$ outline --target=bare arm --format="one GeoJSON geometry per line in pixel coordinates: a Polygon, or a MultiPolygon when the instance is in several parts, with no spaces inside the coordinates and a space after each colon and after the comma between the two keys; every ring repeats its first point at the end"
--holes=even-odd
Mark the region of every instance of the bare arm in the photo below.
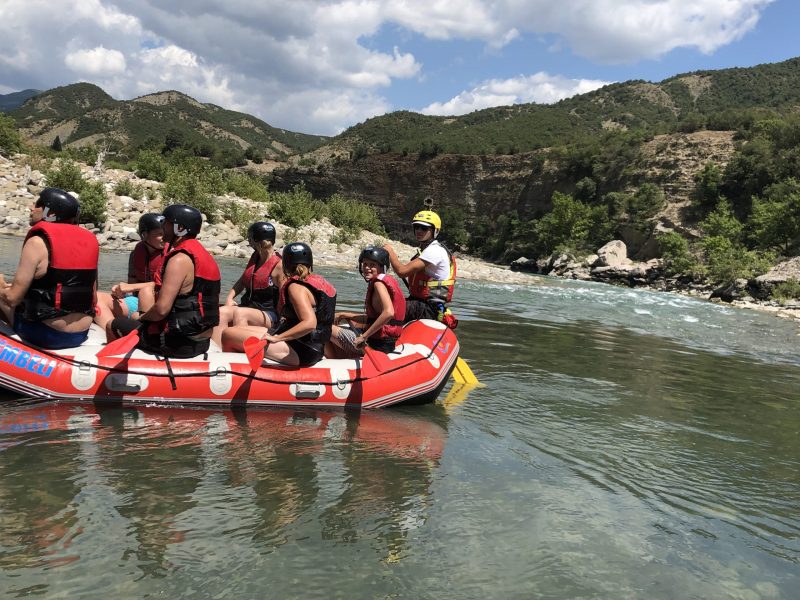
{"type": "Polygon", "coordinates": [[[271,342],[277,342],[298,339],[314,331],[317,326],[317,321],[314,309],[312,292],[304,286],[300,285],[290,285],[287,291],[299,320],[298,324],[277,336],[266,335],[263,339],[266,339],[271,342]]]}
{"type": "Polygon", "coordinates": [[[239,295],[243,290],[245,286],[244,283],[244,272],[240,277],[234,284],[228,294],[225,301],[225,306],[233,306],[235,297],[239,295]]]}
{"type": "Polygon", "coordinates": [[[397,275],[404,279],[413,274],[424,270],[427,263],[418,257],[413,259],[407,263],[402,263],[394,249],[390,244],[385,244],[384,247],[389,254],[390,261],[392,268],[397,275]]]}
{"type": "Polygon", "coordinates": [[[48,259],[48,252],[46,244],[40,236],[32,236],[23,246],[17,271],[11,284],[7,284],[3,278],[2,283],[6,284],[0,288],[0,299],[8,305],[13,308],[20,304],[37,274],[42,275],[46,272],[48,259]]]}
{"type": "Polygon", "coordinates": [[[182,253],[176,255],[169,260],[158,296],[153,307],[140,316],[141,321],[161,321],[168,315],[178,294],[193,281],[193,264],[190,257],[182,253]]]}
{"type": "Polygon", "coordinates": [[[378,331],[386,324],[393,319],[395,315],[391,297],[385,284],[381,281],[376,281],[374,288],[376,294],[373,294],[372,301],[373,308],[380,313],[372,325],[354,340],[357,347],[366,342],[366,339],[378,331]]]}

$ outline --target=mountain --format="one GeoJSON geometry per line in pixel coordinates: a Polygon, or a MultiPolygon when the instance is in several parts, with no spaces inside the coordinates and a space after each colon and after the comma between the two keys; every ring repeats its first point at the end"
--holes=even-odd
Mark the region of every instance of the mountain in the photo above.
{"type": "Polygon", "coordinates": [[[26,100],[43,92],[41,90],[27,89],[25,90],[8,94],[0,94],[0,112],[7,112],[19,108],[26,100]]]}
{"type": "Polygon", "coordinates": [[[680,74],[657,83],[635,80],[614,84],[549,105],[527,104],[491,108],[456,117],[427,116],[406,111],[400,111],[373,118],[346,130],[331,140],[331,146],[362,155],[369,152],[421,152],[427,155],[442,153],[461,154],[513,154],[566,143],[610,130],[646,129],[654,133],[697,129],[697,124],[722,125],[730,113],[754,108],[787,112],[800,107],[800,57],[782,62],[747,68],[736,68],[680,74]]]}
{"type": "Polygon", "coordinates": [[[87,83],[78,83],[49,90],[31,99],[19,108],[10,113],[16,120],[23,137],[35,143],[50,145],[58,135],[63,145],[79,146],[111,139],[123,146],[134,148],[152,141],[163,142],[168,134],[181,142],[219,149],[244,150],[253,147],[269,157],[283,156],[311,150],[327,141],[326,137],[293,132],[273,127],[256,117],[198,101],[178,91],[165,91],[142,96],[129,101],[117,101],[97,86],[87,83]]]}

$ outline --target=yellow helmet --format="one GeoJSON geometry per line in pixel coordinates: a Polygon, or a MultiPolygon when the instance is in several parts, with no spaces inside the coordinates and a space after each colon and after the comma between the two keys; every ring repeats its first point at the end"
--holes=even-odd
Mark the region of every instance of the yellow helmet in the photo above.
{"type": "Polygon", "coordinates": [[[437,213],[429,210],[423,210],[416,213],[413,218],[413,224],[432,225],[435,231],[434,233],[437,234],[441,228],[441,219],[437,213]]]}

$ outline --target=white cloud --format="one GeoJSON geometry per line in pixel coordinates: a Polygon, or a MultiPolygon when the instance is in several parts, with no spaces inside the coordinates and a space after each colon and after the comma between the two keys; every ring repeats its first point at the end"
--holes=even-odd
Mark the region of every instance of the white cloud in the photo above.
{"type": "Polygon", "coordinates": [[[468,91],[464,91],[446,102],[431,104],[421,110],[422,114],[437,115],[460,115],[490,107],[534,102],[544,104],[549,104],[578,94],[587,93],[612,82],[583,79],[570,79],[559,76],[553,76],[540,72],[533,75],[501,80],[494,79],[486,81],[468,91]]]}
{"type": "MultiPolygon", "coordinates": [[[[277,126],[300,131],[330,134],[365,118],[394,108],[385,96],[397,80],[433,81],[416,52],[419,36],[441,43],[470,40],[500,52],[513,52],[519,39],[541,38],[559,52],[574,52],[597,62],[628,62],[659,57],[676,48],[693,48],[709,53],[736,40],[754,27],[762,11],[772,0],[459,0],[225,0],[170,0],[1,0],[0,5],[0,80],[8,89],[41,88],[72,83],[76,72],[120,99],[166,89],[178,89],[200,100],[252,113],[277,126]],[[394,48],[390,51],[380,46],[389,30],[394,48]]],[[[489,80],[445,102],[433,103],[425,109],[431,114],[466,112],[493,105],[527,101],[550,102],[603,83],[586,80],[572,80],[539,74],[505,81],[489,80]]]]}
{"type": "Polygon", "coordinates": [[[65,57],[64,61],[67,67],[78,73],[99,76],[109,76],[119,74],[124,72],[126,68],[126,61],[124,55],[117,50],[107,49],[101,46],[87,50],[80,50],[68,53],[65,57]]]}

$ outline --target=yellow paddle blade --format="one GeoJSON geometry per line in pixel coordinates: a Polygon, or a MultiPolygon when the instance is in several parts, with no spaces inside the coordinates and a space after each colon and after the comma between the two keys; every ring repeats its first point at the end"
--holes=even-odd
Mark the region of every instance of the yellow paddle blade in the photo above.
{"type": "Polygon", "coordinates": [[[458,356],[454,370],[452,371],[452,375],[455,382],[460,383],[464,383],[470,385],[477,385],[480,383],[466,362],[460,357],[458,356]]]}
{"type": "Polygon", "coordinates": [[[475,385],[466,384],[466,383],[455,382],[448,393],[443,402],[445,409],[448,413],[461,404],[467,399],[468,393],[476,387],[475,385]]]}

